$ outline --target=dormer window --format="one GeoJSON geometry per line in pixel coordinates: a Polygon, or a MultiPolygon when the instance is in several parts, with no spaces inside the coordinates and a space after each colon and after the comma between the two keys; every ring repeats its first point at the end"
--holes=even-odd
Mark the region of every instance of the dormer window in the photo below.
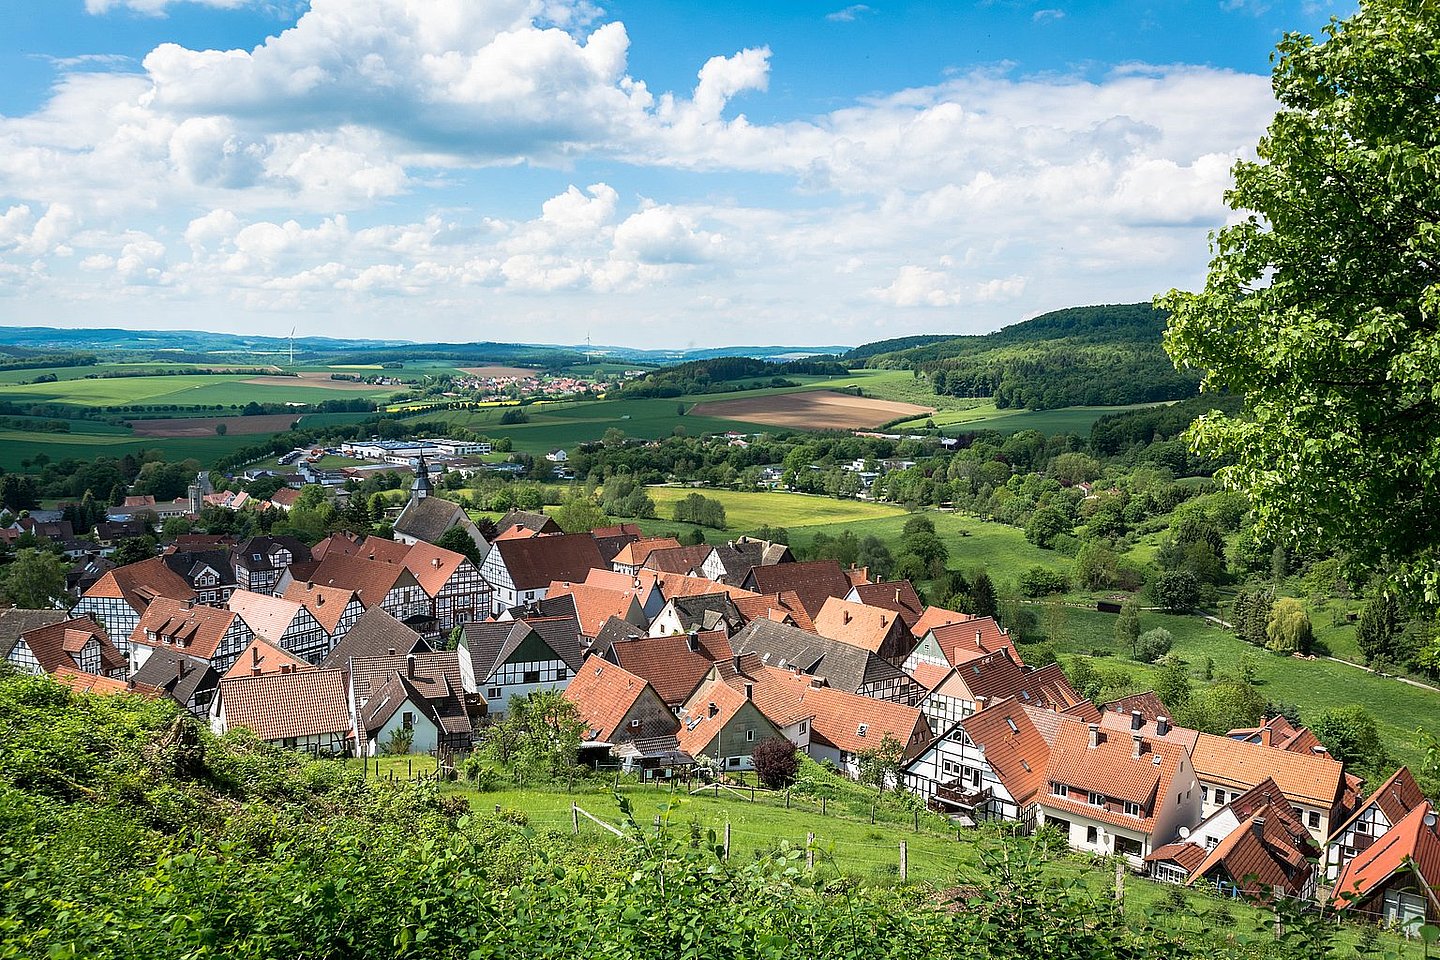
{"type": "Polygon", "coordinates": [[[1127,801],[1124,805],[1124,813],[1129,816],[1142,817],[1142,809],[1140,804],[1127,801]]]}
{"type": "Polygon", "coordinates": [[[1056,782],[1052,782],[1050,786],[1050,791],[1052,795],[1063,797],[1067,797],[1067,790],[1064,784],[1056,782]]]}
{"type": "Polygon", "coordinates": [[[1089,794],[1088,801],[1091,805],[1099,807],[1105,807],[1107,799],[1106,795],[1092,791],[1089,794]]]}

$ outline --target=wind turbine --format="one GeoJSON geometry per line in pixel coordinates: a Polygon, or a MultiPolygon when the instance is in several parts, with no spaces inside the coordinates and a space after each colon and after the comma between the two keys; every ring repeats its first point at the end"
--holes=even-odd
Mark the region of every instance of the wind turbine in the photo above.
{"type": "Polygon", "coordinates": [[[296,326],[292,325],[292,329],[289,335],[289,356],[290,366],[293,368],[295,364],[294,351],[294,338],[296,326]]]}

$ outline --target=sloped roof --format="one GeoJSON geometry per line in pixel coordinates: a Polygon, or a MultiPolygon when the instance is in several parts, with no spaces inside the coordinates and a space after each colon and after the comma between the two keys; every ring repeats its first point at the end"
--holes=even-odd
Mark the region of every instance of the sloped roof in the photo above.
{"type": "Polygon", "coordinates": [[[578,712],[588,727],[585,738],[590,741],[613,742],[617,735],[653,737],[674,734],[680,722],[668,713],[663,717],[648,717],[638,730],[620,729],[625,717],[650,686],[645,679],[594,655],[586,660],[567,686],[564,696],[576,705],[578,712]]]}
{"type": "Polygon", "coordinates": [[[662,573],[642,569],[641,574],[649,573],[655,576],[656,587],[664,600],[668,601],[679,597],[723,593],[735,598],[754,595],[752,592],[701,576],[662,573]]]}
{"type": "Polygon", "coordinates": [[[158,690],[129,681],[99,676],[73,669],[63,667],[52,674],[53,679],[77,693],[87,693],[99,695],[113,695],[127,693],[135,693],[148,697],[158,696],[158,690]]]}
{"type": "Polygon", "coordinates": [[[1134,756],[1134,742],[1131,737],[1098,731],[1098,746],[1090,748],[1088,725],[1074,720],[1061,722],[1051,753],[1046,773],[1046,781],[1063,784],[1140,805],[1151,815],[1134,817],[1047,792],[1038,798],[1043,805],[1073,812],[1118,826],[1147,831],[1154,828],[1154,805],[1159,797],[1168,796],[1170,783],[1185,758],[1185,750],[1177,745],[1141,739],[1140,757],[1134,756]]]}
{"type": "Polygon", "coordinates": [[[84,597],[124,599],[136,612],[141,612],[156,597],[166,597],[176,600],[193,600],[196,595],[188,582],[168,568],[162,558],[154,557],[140,562],[118,567],[104,574],[85,592],[84,597]]]}
{"type": "Polygon", "coordinates": [[[460,524],[468,518],[459,504],[438,497],[431,496],[409,500],[394,524],[395,533],[433,544],[451,528],[460,524]]]}
{"type": "Polygon", "coordinates": [[[247,590],[235,590],[227,602],[227,608],[241,615],[253,632],[270,640],[278,641],[291,626],[303,609],[302,604],[279,597],[255,593],[247,590]]]}
{"type": "Polygon", "coordinates": [[[850,579],[834,559],[797,563],[783,563],[752,568],[744,584],[746,588],[762,594],[772,594],[793,590],[812,619],[818,615],[826,599],[833,597],[842,598],[848,594],[853,585],[850,579]]]}
{"type": "Polygon", "coordinates": [[[736,690],[721,679],[717,678],[698,688],[679,713],[680,727],[676,734],[681,749],[693,757],[701,753],[748,702],[742,692],[736,690]],[[716,708],[713,714],[710,709],[711,703],[716,708]]]}
{"type": "Polygon", "coordinates": [[[218,681],[219,676],[207,659],[201,659],[178,652],[172,649],[160,648],[150,655],[131,677],[136,684],[162,691],[183,706],[187,706],[194,701],[199,691],[214,687],[218,681]]]}
{"type": "Polygon", "coordinates": [[[668,705],[683,703],[710,670],[715,661],[729,659],[733,654],[723,631],[697,632],[694,638],[695,650],[691,649],[691,637],[685,634],[659,637],[640,636],[634,639],[623,639],[611,645],[606,653],[607,658],[648,681],[668,705]]]}
{"type": "Polygon", "coordinates": [[[570,618],[534,618],[525,620],[503,621],[492,621],[464,624],[464,634],[477,683],[489,677],[498,664],[502,664],[527,638],[535,636],[545,643],[572,671],[578,669],[583,661],[583,653],[580,645],[577,622],[570,618]]]}
{"type": "Polygon", "coordinates": [[[766,664],[781,667],[795,667],[806,673],[825,677],[830,686],[855,693],[864,683],[896,678],[909,678],[902,670],[869,651],[805,632],[795,627],[766,620],[755,620],[731,637],[730,644],[735,653],[756,653],[766,658],[766,664]]]}
{"type": "Polygon", "coordinates": [[[80,663],[75,658],[87,644],[93,641],[98,644],[102,671],[107,674],[122,669],[126,663],[125,658],[111,641],[103,628],[95,621],[87,617],[79,617],[35,627],[25,632],[22,637],[41,666],[49,674],[61,669],[77,669],[80,663]]]}
{"type": "Polygon", "coordinates": [[[546,536],[520,540],[498,540],[495,545],[516,589],[521,591],[542,589],[553,581],[584,582],[589,570],[604,567],[603,561],[593,538],[589,533],[579,534],[546,536]]]}
{"type": "Polygon", "coordinates": [[[985,759],[1017,804],[1024,806],[1036,797],[1045,783],[1046,771],[1051,759],[1049,744],[1021,702],[1011,698],[995,703],[965,719],[961,724],[966,733],[984,751],[985,759]]]}
{"type": "Polygon", "coordinates": [[[409,548],[406,544],[376,536],[360,536],[347,532],[337,532],[314,546],[312,553],[313,558],[321,562],[337,557],[347,557],[396,564],[402,563],[409,548]]]}
{"type": "Polygon", "coordinates": [[[427,596],[435,598],[456,573],[469,566],[478,576],[478,570],[470,559],[462,554],[442,548],[423,541],[411,546],[405,556],[404,564],[416,579],[427,596]]]}
{"type": "Polygon", "coordinates": [[[814,617],[815,632],[824,637],[877,653],[887,638],[896,631],[896,622],[903,623],[898,614],[890,609],[874,607],[833,597],[825,599],[819,614],[814,617]]]}
{"type": "Polygon", "coordinates": [[[327,669],[224,679],[219,684],[219,696],[223,698],[226,727],[248,727],[264,740],[271,741],[336,733],[348,735],[352,728],[344,682],[340,671],[327,669]]]}
{"type": "Polygon", "coordinates": [[[310,665],[257,635],[221,679],[226,679],[244,676],[252,676],[306,669],[311,669],[310,665]]]}
{"type": "Polygon", "coordinates": [[[1194,842],[1184,841],[1158,847],[1144,858],[1146,862],[1174,862],[1186,871],[1187,875],[1191,874],[1206,860],[1206,850],[1194,842]]]}
{"type": "Polygon", "coordinates": [[[356,596],[355,591],[341,587],[334,587],[316,584],[312,581],[294,581],[288,586],[283,595],[283,599],[303,604],[327,632],[333,635],[337,628],[346,608],[356,596]]]}
{"type": "Polygon", "coordinates": [[[66,621],[70,617],[65,611],[57,609],[0,608],[0,659],[6,658],[24,633],[41,627],[66,621]]]}
{"type": "Polygon", "coordinates": [[[634,590],[615,590],[583,583],[553,582],[546,592],[546,599],[567,596],[571,598],[581,633],[588,637],[597,637],[611,617],[623,620],[632,613],[632,608],[638,608],[639,600],[634,590]]]}
{"type": "MultiPolygon", "coordinates": [[[[1426,821],[1435,819],[1435,810],[1428,801],[1415,808],[1370,846],[1349,861],[1335,885],[1334,904],[1341,909],[1362,904],[1389,878],[1408,864],[1413,866],[1432,890],[1440,886],[1440,840],[1434,824],[1426,821]]],[[[1436,909],[1435,894],[1430,892],[1431,910],[1436,909]]]]}
{"type": "Polygon", "coordinates": [[[978,704],[982,697],[986,703],[1014,696],[1023,702],[1063,709],[1074,705],[1082,699],[1072,688],[1059,665],[1052,663],[1035,670],[1027,670],[1016,664],[1006,651],[1002,650],[979,657],[951,669],[950,675],[933,689],[936,694],[952,695],[960,692],[957,686],[962,686],[978,704]]]}
{"type": "Polygon", "coordinates": [[[466,697],[458,650],[450,650],[368,658],[352,658],[349,663],[351,685],[357,704],[366,702],[383,687],[392,673],[399,673],[407,683],[431,707],[431,716],[443,732],[451,734],[467,734],[473,731],[473,722],[465,702],[466,697]]]}
{"type": "Polygon", "coordinates": [[[235,581],[235,574],[229,550],[182,549],[170,548],[159,559],[173,572],[191,583],[207,568],[215,572],[220,586],[234,585],[235,581]]]}
{"type": "Polygon", "coordinates": [[[950,674],[950,668],[939,666],[926,661],[917,661],[910,671],[912,677],[928,690],[933,690],[950,674]]]}
{"type": "Polygon", "coordinates": [[[156,647],[172,647],[191,656],[207,660],[213,659],[224,636],[239,615],[233,611],[160,597],[155,599],[145,611],[130,637],[130,643],[156,647]],[[148,640],[148,632],[155,632],[157,640],[148,640]]]}
{"type": "Polygon", "coordinates": [[[435,719],[426,699],[399,671],[391,671],[379,688],[372,691],[360,713],[360,720],[367,737],[372,737],[408,702],[415,706],[416,710],[435,719]]]}
{"type": "Polygon", "coordinates": [[[741,657],[741,670],[736,671],[732,660],[718,661],[715,667],[718,676],[743,693],[746,682],[751,684],[753,702],[776,726],[786,726],[808,716],[812,740],[855,755],[879,747],[887,735],[899,742],[908,757],[924,748],[932,740],[932,732],[922,713],[916,708],[862,696],[828,686],[814,677],[764,665],[757,655],[741,657]]]}
{"type": "Polygon", "coordinates": [[[971,615],[958,612],[935,606],[925,606],[918,620],[911,627],[912,635],[920,638],[933,629],[953,623],[962,623],[976,618],[971,615]]]}
{"type": "Polygon", "coordinates": [[[737,609],[746,620],[765,619],[780,623],[788,623],[806,632],[815,633],[814,621],[800,602],[799,597],[792,590],[768,595],[752,594],[741,595],[734,593],[729,594],[737,609]]]}
{"type": "Polygon", "coordinates": [[[1337,836],[1363,814],[1373,807],[1378,807],[1391,825],[1398,823],[1412,810],[1426,801],[1424,795],[1407,767],[1401,766],[1364,801],[1345,822],[1331,831],[1332,837],[1337,836]]]}
{"type": "Polygon", "coordinates": [[[1105,704],[1100,709],[1105,713],[1116,713],[1129,718],[1137,709],[1146,721],[1153,722],[1160,717],[1173,719],[1175,715],[1163,702],[1154,691],[1145,691],[1139,693],[1131,694],[1105,704]]]}
{"type": "Polygon", "coordinates": [[[1188,751],[1192,751],[1200,734],[1197,730],[1168,724],[1165,734],[1160,734],[1158,721],[1153,719],[1145,719],[1145,715],[1141,713],[1141,726],[1136,730],[1133,725],[1134,721],[1133,714],[1127,715],[1106,709],[1099,717],[1098,721],[1102,728],[1116,733],[1124,733],[1139,732],[1148,738],[1179,744],[1188,751]]]}
{"type": "Polygon", "coordinates": [[[1321,746],[1319,739],[1306,727],[1293,724],[1282,715],[1263,720],[1260,726],[1255,728],[1238,728],[1229,731],[1226,736],[1243,741],[1300,753],[1313,753],[1316,746],[1321,746]]]}
{"type": "Polygon", "coordinates": [[[620,618],[612,616],[608,618],[602,628],[595,636],[589,651],[598,655],[604,655],[615,643],[647,636],[646,630],[620,618]]]}
{"type": "Polygon", "coordinates": [[[743,625],[745,620],[727,592],[674,598],[670,601],[683,630],[724,630],[727,634],[743,625]]]}
{"type": "Polygon", "coordinates": [[[368,559],[344,554],[336,554],[332,551],[327,553],[325,558],[308,579],[316,584],[354,591],[367,609],[379,605],[403,577],[412,576],[402,563],[368,559]]]}
{"type": "Polygon", "coordinates": [[[1296,753],[1209,734],[1200,733],[1192,754],[1192,762],[1198,777],[1203,781],[1219,784],[1243,791],[1269,776],[1273,778],[1291,801],[1329,810],[1338,801],[1343,783],[1343,764],[1327,756],[1296,753]]]}
{"type": "Polygon", "coordinates": [[[418,651],[430,651],[430,646],[420,634],[399,621],[382,608],[375,606],[365,611],[330,652],[322,663],[325,668],[346,669],[351,658],[368,658],[388,656],[393,649],[397,657],[418,651]]]}
{"type": "Polygon", "coordinates": [[[926,610],[913,585],[908,579],[894,581],[855,585],[854,590],[859,602],[869,607],[877,607],[890,610],[898,614],[908,630],[914,627],[926,610]]]}
{"type": "Polygon", "coordinates": [[[676,546],[650,551],[644,562],[645,568],[664,573],[686,574],[699,569],[710,554],[712,548],[706,545],[676,546]]]}
{"type": "Polygon", "coordinates": [[[522,527],[541,534],[561,534],[562,530],[555,521],[544,513],[514,510],[505,514],[497,524],[497,534],[504,534],[516,527],[522,527]]]}
{"type": "Polygon", "coordinates": [[[299,561],[307,561],[311,559],[311,549],[301,541],[291,536],[272,536],[266,535],[252,537],[239,544],[233,553],[233,562],[236,566],[253,571],[281,569],[274,562],[275,554],[282,549],[290,553],[292,562],[299,561]],[[258,553],[259,559],[254,559],[258,553]]]}
{"type": "Polygon", "coordinates": [[[1015,648],[1013,638],[992,617],[977,617],[962,622],[935,627],[930,632],[943,653],[952,665],[958,666],[989,654],[1003,651],[1019,665],[1022,661],[1015,648]]]}
{"type": "Polygon", "coordinates": [[[676,548],[681,546],[678,540],[671,537],[642,537],[623,546],[613,559],[612,564],[624,566],[643,566],[651,553],[660,550],[676,548]]]}

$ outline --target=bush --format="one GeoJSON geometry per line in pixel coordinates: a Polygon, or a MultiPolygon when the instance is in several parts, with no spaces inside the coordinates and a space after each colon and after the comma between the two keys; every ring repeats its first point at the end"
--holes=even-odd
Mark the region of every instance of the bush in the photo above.
{"type": "Polygon", "coordinates": [[[1040,566],[1036,566],[1021,574],[1018,584],[1021,591],[1025,596],[1034,598],[1051,594],[1066,592],[1069,588],[1069,581],[1065,575],[1040,566]]]}
{"type": "Polygon", "coordinates": [[[1136,642],[1135,660],[1145,663],[1152,663],[1170,651],[1173,644],[1173,635],[1167,630],[1163,628],[1156,628],[1142,633],[1136,642]]]}
{"type": "Polygon", "coordinates": [[[797,749],[791,741],[782,736],[766,738],[756,744],[752,752],[752,757],[757,775],[762,783],[770,789],[781,789],[793,783],[800,768],[800,761],[797,749]]]}

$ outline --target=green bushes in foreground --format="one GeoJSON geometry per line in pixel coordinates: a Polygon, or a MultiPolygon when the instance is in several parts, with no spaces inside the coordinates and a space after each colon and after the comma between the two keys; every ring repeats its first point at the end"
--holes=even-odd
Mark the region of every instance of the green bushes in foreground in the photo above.
{"type": "Polygon", "coordinates": [[[1122,913],[1113,902],[1044,876],[1040,842],[1010,838],[984,850],[983,867],[948,890],[866,887],[846,878],[823,880],[806,867],[803,852],[781,843],[762,857],[728,864],[717,854],[714,837],[642,824],[620,797],[627,841],[601,845],[470,812],[468,804],[434,785],[366,781],[339,764],[280,752],[243,736],[212,737],[188,717],[162,703],[127,696],[107,699],[73,694],[43,678],[0,679],[0,923],[0,958],[539,958],[903,958],[1261,958],[1320,957],[1329,954],[1333,927],[1317,919],[1291,918],[1280,940],[1265,927],[1248,936],[1243,923],[1193,923],[1202,933],[1178,935],[1171,904],[1163,922],[1122,913]]]}

